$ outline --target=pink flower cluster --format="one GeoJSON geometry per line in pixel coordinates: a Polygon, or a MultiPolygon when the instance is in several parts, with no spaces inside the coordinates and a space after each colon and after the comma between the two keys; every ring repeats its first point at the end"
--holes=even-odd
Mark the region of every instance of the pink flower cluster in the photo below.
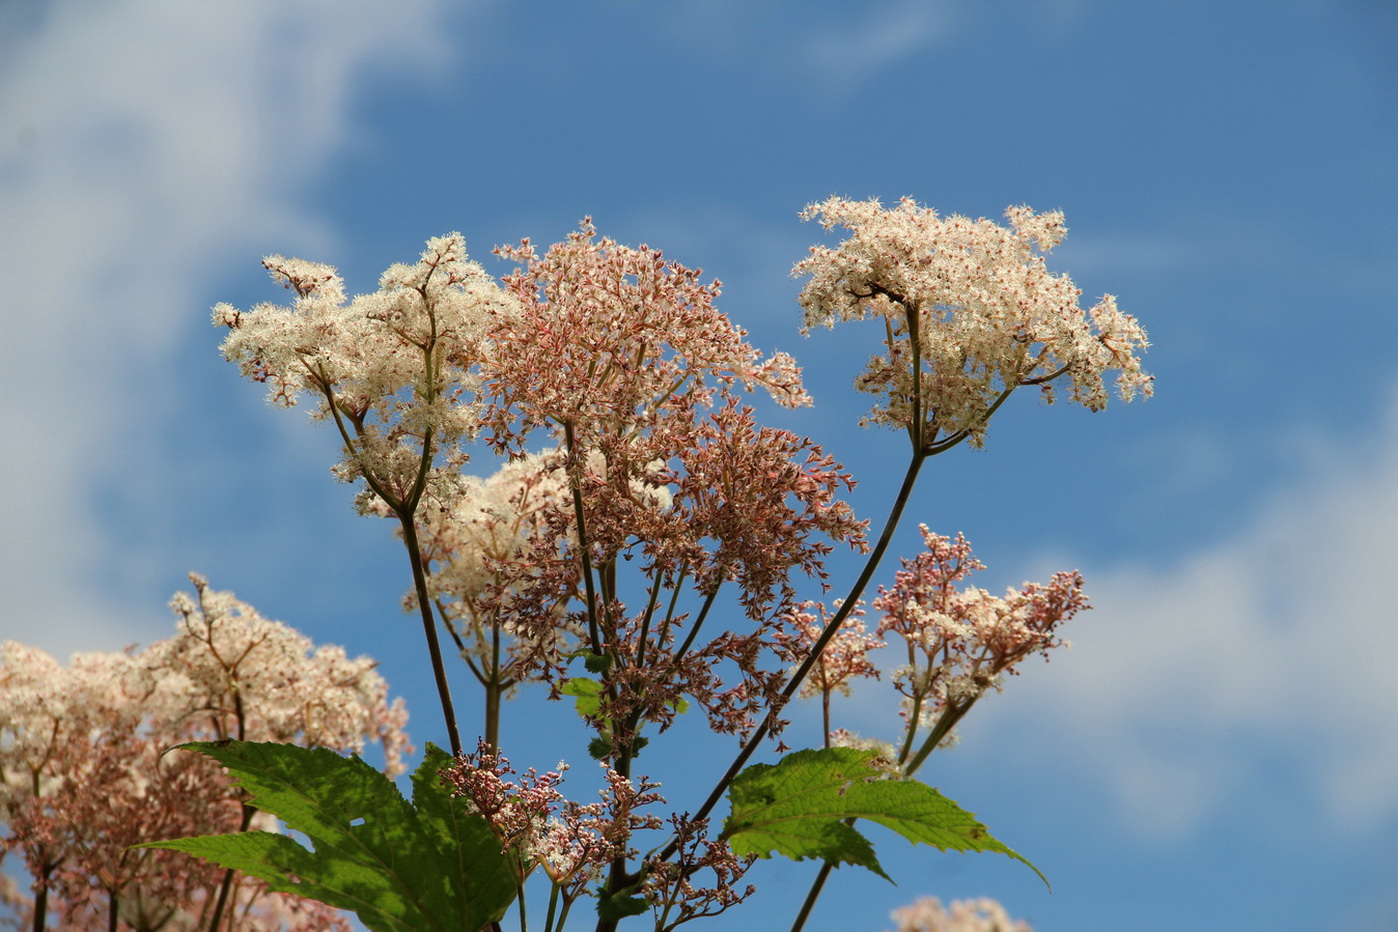
{"type": "MultiPolygon", "coordinates": [[[[0,644],[0,823],[4,824],[3,851],[19,853],[33,879],[32,899],[12,890],[7,902],[20,915],[46,914],[66,929],[106,929],[115,915],[134,928],[206,926],[224,873],[175,852],[125,849],[146,841],[238,830],[244,814],[239,798],[219,768],[200,754],[164,752],[182,741],[229,738],[288,741],[360,752],[368,741],[381,743],[388,773],[402,772],[401,755],[412,750],[403,731],[407,715],[400,701],[388,703],[386,686],[369,659],[348,659],[341,647],[315,646],[303,636],[194,576],[195,595],[178,594],[172,603],[179,621],[177,635],[136,652],[77,654],[66,668],[39,650],[10,641],[0,644]]],[[[229,928],[349,929],[335,912],[317,903],[271,894],[255,882],[240,878],[234,888],[229,928]]],[[[276,830],[272,820],[259,817],[257,827],[276,830]]]]}
{"type": "Polygon", "coordinates": [[[757,890],[749,883],[740,889],[737,885],[756,859],[755,855],[738,859],[726,841],[710,839],[707,819],[690,819],[687,814],[673,814],[669,820],[678,845],[674,860],[663,860],[656,856],[648,859],[644,891],[651,902],[657,932],[669,932],[683,923],[719,914],[743,902],[757,890]],[[706,871],[713,878],[708,886],[696,884],[693,879],[706,871]]]}
{"type": "Polygon", "coordinates": [[[1012,920],[1003,906],[994,900],[986,898],[952,902],[947,909],[936,897],[923,897],[912,904],[896,910],[890,915],[897,925],[894,932],[1031,932],[1031,926],[1022,920],[1012,920]]]}
{"type": "Polygon", "coordinates": [[[647,806],[665,801],[643,777],[636,782],[604,766],[606,788],[600,791],[600,802],[582,804],[567,800],[559,789],[567,764],[541,775],[533,768],[518,776],[507,760],[482,740],[474,753],[463,755],[441,773],[444,780],[453,786],[455,795],[466,797],[474,810],[484,817],[501,843],[502,851],[514,858],[520,881],[537,867],[544,871],[568,903],[577,898],[589,884],[601,881],[605,872],[618,858],[635,857],[632,839],[635,831],[661,828],[660,818],[640,811],[647,806]]]}
{"type": "MultiPolygon", "coordinates": [[[[864,609],[861,603],[846,616],[839,631],[827,645],[797,695],[802,698],[839,694],[849,696],[853,681],[865,678],[877,679],[881,675],[878,667],[869,657],[870,652],[887,646],[886,642],[867,633],[863,619],[864,609]]],[[[790,633],[784,632],[779,642],[781,651],[794,662],[804,658],[827,627],[829,618],[825,606],[818,602],[806,602],[793,618],[790,633]]]]}
{"type": "MultiPolygon", "coordinates": [[[[953,539],[931,533],[924,524],[920,528],[926,549],[914,559],[904,560],[891,589],[881,588],[872,606],[882,614],[877,633],[881,636],[893,633],[903,639],[907,662],[893,673],[894,686],[906,697],[903,712],[911,734],[920,726],[933,727],[940,721],[953,725],[987,690],[1000,688],[1002,676],[1016,674],[1016,664],[1032,654],[1043,654],[1066,643],[1056,636],[1057,626],[1089,606],[1082,590],[1082,577],[1077,571],[1057,573],[1047,585],[1028,583],[999,597],[975,587],[957,585],[973,572],[984,568],[962,535],[953,539]]],[[[940,738],[951,739],[949,728],[940,738]]]]}

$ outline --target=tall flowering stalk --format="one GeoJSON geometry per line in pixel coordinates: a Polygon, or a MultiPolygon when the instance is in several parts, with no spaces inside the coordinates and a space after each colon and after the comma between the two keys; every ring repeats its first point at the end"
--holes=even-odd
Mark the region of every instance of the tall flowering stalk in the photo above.
{"type": "MultiPolygon", "coordinates": [[[[1029,656],[1060,645],[1056,627],[1087,605],[1075,572],[995,596],[961,583],[978,566],[965,543],[923,531],[925,546],[867,606],[863,600],[928,459],[964,442],[983,447],[989,420],[1019,387],[1036,386],[1050,402],[1057,386],[1092,411],[1105,407],[1110,373],[1123,399],[1152,392],[1137,355],[1147,346],[1143,329],[1107,295],[1085,311],[1070,278],[1047,271],[1045,256],[1064,236],[1063,215],[1010,208],[1007,225],[940,215],[907,199],[894,208],[831,197],[802,214],[847,237],[798,262],[805,330],[861,318],[878,322],[883,344],[855,385],[876,398],[864,423],[902,429],[910,440],[906,470],[876,538],[841,498],[854,479],[810,439],[761,425],[744,395],[760,390],[783,407],[810,404],[794,361],[782,352],[765,358],[716,307],[722,285],[646,246],[628,247],[598,235],[591,221],[540,255],[528,239],[495,252],[519,265],[497,284],[467,257],[460,234],[430,240],[417,265],[390,267],[375,293],[349,300],[333,268],[273,256],[265,264],[297,296],[290,307],[215,308],[215,323],[230,328],[223,351],[285,406],[312,395],[317,417],[334,421],[345,447],[336,475],[361,484],[360,510],[395,519],[414,577],[405,605],[421,617],[453,756],[440,782],[416,777],[414,806],[373,827],[440,864],[452,859],[426,840],[451,806],[465,807],[450,825],[478,867],[455,878],[454,901],[370,915],[380,923],[493,922],[514,898],[524,926],[524,881],[541,875],[550,887],[546,932],[562,927],[579,896],[597,897],[599,931],[648,911],[658,932],[738,906],[748,894],[744,873],[772,851],[825,862],[795,924],[804,924],[834,863],[855,863],[883,873],[870,845],[853,828],[856,814],[891,826],[913,841],[1017,856],[940,794],[911,778],[975,703],[1029,656]],[[565,766],[519,776],[501,754],[500,702],[528,682],[576,706],[608,784],[599,802],[568,801],[561,789],[565,766]],[[699,708],[713,731],[739,739],[732,762],[698,806],[661,816],[659,787],[633,773],[637,755],[688,707],[699,708]],[[897,638],[908,658],[888,679],[904,699],[902,734],[894,742],[857,738],[832,726],[832,701],[857,679],[878,676],[877,651],[897,638]],[[437,631],[445,630],[482,690],[480,742],[463,753],[437,631]],[[789,753],[773,765],[748,763],[771,739],[784,752],[789,702],[809,695],[822,699],[821,747],[789,753]],[[865,555],[864,565],[828,610],[798,593],[803,578],[828,591],[826,559],[837,544],[865,555]],[[493,476],[464,474],[473,442],[505,458],[493,476]],[[716,832],[713,811],[727,798],[731,812],[716,832]],[[871,607],[879,619],[870,633],[862,616],[871,607]]],[[[323,861],[316,887],[329,902],[354,903],[360,894],[328,886],[335,864],[323,861]]],[[[184,848],[217,859],[222,848],[189,842],[184,848]]],[[[380,867],[394,890],[415,880],[380,867]]],[[[269,862],[260,875],[282,883],[285,870],[269,862]]],[[[334,838],[355,826],[319,825],[334,838]]]]}

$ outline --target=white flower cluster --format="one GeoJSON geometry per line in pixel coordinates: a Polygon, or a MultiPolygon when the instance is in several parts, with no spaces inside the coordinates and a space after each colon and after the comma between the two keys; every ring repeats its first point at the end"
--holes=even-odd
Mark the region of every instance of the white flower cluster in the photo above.
{"type": "Polygon", "coordinates": [[[1119,369],[1117,388],[1124,399],[1151,392],[1151,377],[1142,373],[1136,351],[1148,346],[1143,329],[1107,295],[1084,314],[1076,287],[1068,276],[1049,273],[1043,257],[1066,233],[1061,212],[1036,214],[1024,206],[1007,209],[1008,228],[987,220],[953,216],[945,218],[905,197],[896,208],[885,210],[877,200],[857,201],[832,198],[805,209],[804,219],[819,218],[824,228],[846,227],[851,235],[836,249],[816,245],[792,274],[810,277],[799,298],[805,313],[805,330],[846,320],[880,317],[886,320],[887,352],[873,358],[856,385],[881,398],[865,421],[909,429],[920,419],[925,444],[936,444],[938,437],[963,434],[979,445],[989,415],[1003,395],[1022,385],[1040,385],[1048,394],[1051,380],[1067,375],[1073,400],[1097,411],[1107,404],[1103,373],[1119,369]]]}
{"type": "Polygon", "coordinates": [[[304,392],[317,398],[315,418],[333,418],[354,441],[338,471],[346,481],[365,474],[386,477],[414,475],[427,437],[455,464],[466,460],[456,445],[477,432],[479,376],[475,369],[489,349],[488,332],[496,321],[518,312],[518,303],[466,255],[464,238],[457,232],[429,240],[417,265],[394,264],[381,275],[378,292],[347,300],[343,281],[332,266],[279,256],[265,258],[264,267],[297,296],[289,307],[264,303],[245,313],[223,302],[213,309],[213,323],[230,328],[221,350],[247,377],[268,383],[271,401],[292,407],[304,392]]]}

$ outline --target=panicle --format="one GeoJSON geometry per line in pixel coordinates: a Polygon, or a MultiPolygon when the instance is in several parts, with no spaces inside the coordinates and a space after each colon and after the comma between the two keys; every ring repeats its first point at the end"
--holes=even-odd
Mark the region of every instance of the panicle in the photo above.
{"type": "Polygon", "coordinates": [[[1067,275],[1048,272],[1044,257],[1066,235],[1062,212],[1036,213],[1024,206],[1007,209],[1008,228],[983,218],[943,217],[908,198],[887,210],[876,200],[856,201],[833,197],[803,210],[803,219],[817,219],[825,229],[844,228],[850,236],[836,248],[813,246],[808,257],[795,265],[792,275],[809,277],[798,299],[805,311],[805,329],[875,316],[886,319],[887,351],[872,358],[855,385],[879,398],[864,422],[913,430],[927,449],[945,440],[966,437],[975,445],[982,443],[986,422],[1003,396],[1020,386],[1039,385],[1051,402],[1051,382],[1064,376],[1072,383],[1071,399],[1097,411],[1106,405],[1105,373],[1116,370],[1118,393],[1126,400],[1151,393],[1151,378],[1142,371],[1138,353],[1148,346],[1143,328],[1108,295],[1085,313],[1079,303],[1080,291],[1067,275]]]}
{"type": "Polygon", "coordinates": [[[650,901],[657,920],[656,927],[671,930],[691,920],[717,915],[743,902],[757,890],[751,883],[739,888],[738,883],[758,856],[737,857],[725,840],[710,838],[708,819],[692,819],[685,813],[671,815],[669,820],[677,846],[674,858],[665,862],[654,856],[648,859],[643,891],[650,901]],[[711,878],[707,885],[695,881],[705,873],[711,878]]]}
{"type": "MultiPolygon", "coordinates": [[[[9,828],[0,848],[20,852],[33,875],[49,877],[49,913],[65,928],[106,928],[113,894],[124,904],[161,903],[181,928],[203,913],[219,886],[221,870],[160,850],[131,858],[127,846],[157,839],[238,831],[243,807],[219,766],[199,754],[164,752],[183,741],[230,738],[290,741],[361,752],[368,741],[380,742],[389,774],[402,772],[401,755],[412,750],[402,729],[407,716],[400,700],[389,705],[385,685],[368,659],[348,660],[342,648],[312,645],[309,640],[192,574],[194,593],[179,593],[170,602],[180,622],[175,636],[138,651],[76,654],[65,667],[43,652],[11,641],[0,644],[0,820],[9,828]]],[[[244,880],[238,882],[238,901],[253,923],[293,930],[349,929],[328,907],[292,902],[244,880]]],[[[33,914],[34,905],[8,898],[20,913],[33,914]]],[[[266,818],[253,827],[277,830],[266,818]]]]}
{"type": "Polygon", "coordinates": [[[305,394],[316,400],[313,416],[338,423],[346,449],[335,473],[346,482],[367,477],[377,493],[406,497],[419,472],[424,448],[438,465],[458,466],[466,461],[464,445],[479,429],[477,394],[481,386],[480,364],[490,352],[488,331],[517,312],[517,302],[466,256],[464,240],[458,232],[429,240],[417,264],[394,264],[381,275],[378,292],[347,299],[343,280],[331,266],[273,255],[263,261],[270,273],[296,295],[290,306],[263,304],[243,313],[225,302],[214,307],[213,323],[229,329],[221,350],[248,378],[267,384],[271,402],[290,408],[305,394]]]}
{"type": "Polygon", "coordinates": [[[948,909],[935,897],[921,897],[913,904],[896,909],[890,914],[896,925],[894,932],[1031,932],[1030,924],[1022,920],[1012,920],[1003,906],[997,901],[987,898],[953,901],[948,909]]]}
{"type": "MultiPolygon", "coordinates": [[[[634,249],[600,237],[589,220],[540,258],[526,240],[518,247],[497,249],[497,253],[523,264],[502,281],[524,310],[495,329],[492,380],[495,397],[487,417],[499,446],[517,450],[530,431],[541,428],[570,435],[577,454],[596,448],[599,436],[651,436],[651,446],[671,452],[683,446],[682,434],[694,411],[710,404],[716,391],[726,392],[736,384],[765,387],[777,402],[789,406],[809,404],[795,363],[783,353],[766,360],[743,339],[747,336],[714,306],[720,283],[702,283],[699,271],[665,259],[660,251],[644,245],[634,249]]],[[[639,454],[637,462],[651,462],[656,453],[639,454]]]]}
{"type": "MultiPolygon", "coordinates": [[[[852,682],[861,678],[879,679],[879,669],[869,658],[869,652],[887,646],[885,641],[868,633],[863,618],[865,613],[862,601],[847,615],[839,631],[827,645],[801,687],[798,696],[804,698],[835,694],[850,695],[852,682]]],[[[798,664],[809,653],[826,629],[830,616],[841,607],[837,599],[828,614],[823,602],[806,601],[794,612],[788,625],[777,637],[777,648],[788,661],[798,664]]]]}
{"type": "Polygon", "coordinates": [[[1017,674],[1017,665],[1027,657],[1067,645],[1057,634],[1058,625],[1090,606],[1082,590],[1082,576],[1077,571],[1057,573],[1048,584],[1027,583],[998,597],[978,587],[960,585],[968,575],[985,567],[974,557],[964,537],[949,538],[931,533],[925,525],[920,527],[926,549],[914,559],[904,560],[891,589],[881,587],[872,607],[881,614],[877,635],[895,634],[906,642],[912,662],[894,671],[894,685],[905,697],[904,716],[917,707],[920,721],[909,726],[930,725],[947,709],[963,712],[989,689],[1000,689],[1002,676],[1017,674]]]}
{"type": "Polygon", "coordinates": [[[580,895],[588,884],[599,882],[616,858],[636,856],[631,842],[636,831],[662,827],[658,817],[640,811],[645,807],[665,801],[645,777],[635,781],[603,765],[605,784],[598,802],[584,804],[568,800],[558,788],[568,767],[561,761],[555,770],[540,774],[533,768],[521,775],[511,767],[509,761],[482,739],[475,752],[463,755],[442,771],[442,778],[486,820],[505,851],[521,856],[525,876],[537,866],[544,870],[568,902],[580,895]]]}

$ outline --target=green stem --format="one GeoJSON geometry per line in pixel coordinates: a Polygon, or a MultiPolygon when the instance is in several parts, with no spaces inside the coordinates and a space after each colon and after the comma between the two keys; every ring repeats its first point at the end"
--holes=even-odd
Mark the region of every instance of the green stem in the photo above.
{"type": "MultiPolygon", "coordinates": [[[[433,431],[428,428],[423,437],[423,447],[412,488],[401,498],[395,496],[367,470],[360,472],[369,488],[391,508],[399,520],[410,561],[416,595],[428,645],[431,664],[453,756],[461,755],[461,744],[432,609],[432,602],[427,590],[421,550],[416,533],[414,515],[424,491],[433,456],[433,431]]],[[[354,457],[354,443],[343,422],[331,388],[322,370],[320,382],[329,409],[348,452],[354,457]]]]}
{"type": "Polygon", "coordinates": [[[560,889],[559,884],[554,883],[551,889],[547,913],[545,923],[544,932],[554,932],[554,927],[555,917],[560,889]]]}
{"type": "Polygon", "coordinates": [[[791,928],[791,932],[801,932],[802,929],[823,889],[825,883],[833,867],[832,861],[824,861],[803,903],[800,911],[795,919],[791,928]]]}
{"type": "Polygon", "coordinates": [[[674,660],[677,662],[682,659],[692,645],[715,600],[721,584],[707,596],[684,641],[674,655],[674,660]]]}
{"type": "Polygon", "coordinates": [[[563,906],[559,916],[556,932],[560,932],[563,928],[574,900],[565,898],[563,906]]]}
{"type": "Polygon", "coordinates": [[[920,690],[913,697],[912,706],[909,713],[907,731],[896,762],[901,765],[906,761],[912,749],[912,744],[919,727],[918,723],[922,704],[923,694],[920,690]]]}
{"type": "Polygon", "coordinates": [[[657,605],[661,584],[660,574],[657,570],[651,585],[646,608],[643,614],[638,639],[636,658],[637,666],[644,666],[650,626],[657,605]]]}
{"type": "Polygon", "coordinates": [[[904,766],[904,774],[910,776],[918,770],[932,752],[969,711],[979,697],[978,696],[960,705],[950,705],[946,708],[912,760],[904,766]]]}

